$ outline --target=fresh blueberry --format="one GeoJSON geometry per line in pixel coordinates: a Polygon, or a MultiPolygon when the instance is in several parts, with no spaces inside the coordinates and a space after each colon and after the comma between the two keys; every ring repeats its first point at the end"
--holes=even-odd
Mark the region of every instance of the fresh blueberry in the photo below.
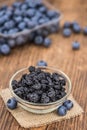
{"type": "Polygon", "coordinates": [[[40,45],[43,43],[43,37],[41,36],[36,36],[34,40],[35,44],[40,45]]]}
{"type": "Polygon", "coordinates": [[[12,28],[14,29],[10,29],[8,32],[8,34],[14,34],[18,32],[19,31],[18,28],[12,28]]]}
{"type": "Polygon", "coordinates": [[[33,32],[29,34],[28,38],[30,42],[33,42],[34,39],[36,34],[37,33],[33,32]]]}
{"type": "Polygon", "coordinates": [[[0,17],[4,15],[5,13],[6,12],[2,10],[1,12],[0,10],[0,17]]]}
{"type": "Polygon", "coordinates": [[[13,14],[12,10],[8,9],[6,12],[6,15],[10,18],[11,18],[13,14]]]}
{"type": "Polygon", "coordinates": [[[39,9],[39,10],[41,13],[45,13],[47,10],[48,9],[44,6],[41,6],[39,9]]]}
{"type": "Polygon", "coordinates": [[[58,13],[53,10],[48,10],[47,13],[47,15],[50,19],[58,17],[58,13]]]}
{"type": "Polygon", "coordinates": [[[31,8],[35,8],[37,5],[35,1],[36,0],[27,0],[28,2],[28,6],[31,8]]]}
{"type": "Polygon", "coordinates": [[[70,28],[71,27],[71,23],[67,21],[66,21],[63,26],[65,28],[70,28]]]}
{"type": "Polygon", "coordinates": [[[80,33],[81,32],[81,28],[79,24],[75,23],[73,25],[73,32],[76,33],[80,33]]]}
{"type": "Polygon", "coordinates": [[[4,44],[6,41],[4,38],[0,38],[0,45],[4,44]]]}
{"type": "Polygon", "coordinates": [[[5,22],[8,21],[9,21],[9,17],[6,13],[3,17],[4,17],[5,22]]]}
{"type": "Polygon", "coordinates": [[[9,46],[10,45],[4,44],[2,46],[1,44],[0,50],[2,54],[7,55],[10,53],[11,50],[9,46]]]}
{"type": "Polygon", "coordinates": [[[45,38],[43,43],[45,47],[49,47],[51,44],[51,39],[47,38],[45,38]]]}
{"type": "Polygon", "coordinates": [[[4,6],[0,7],[0,10],[6,10],[8,8],[7,5],[2,5],[4,6]]]}
{"type": "Polygon", "coordinates": [[[21,6],[21,10],[26,10],[28,7],[28,5],[23,3],[21,6]]]}
{"type": "Polygon", "coordinates": [[[74,50],[78,50],[80,47],[80,43],[76,41],[72,43],[72,49],[74,50]]]}
{"type": "Polygon", "coordinates": [[[70,37],[72,33],[71,29],[67,28],[63,29],[63,36],[66,37],[70,37]]]}
{"type": "Polygon", "coordinates": [[[6,29],[10,29],[14,27],[15,25],[14,21],[10,20],[12,21],[5,22],[4,27],[6,29]]]}
{"type": "Polygon", "coordinates": [[[39,17],[38,19],[38,15],[37,17],[36,15],[30,19],[33,21],[38,21],[39,17]]]}
{"type": "Polygon", "coordinates": [[[0,25],[3,25],[5,23],[5,19],[3,15],[1,18],[0,16],[0,25]]]}
{"type": "Polygon", "coordinates": [[[7,32],[9,31],[5,30],[4,29],[3,34],[7,35],[9,33],[7,32]]]}
{"type": "Polygon", "coordinates": [[[19,46],[24,44],[25,42],[26,44],[26,39],[22,36],[20,36],[16,38],[16,44],[19,46]]]}
{"type": "Polygon", "coordinates": [[[34,17],[36,16],[37,18],[38,19],[42,17],[42,13],[38,11],[37,11],[34,17]]]}
{"type": "Polygon", "coordinates": [[[42,60],[41,60],[37,62],[37,66],[47,66],[47,62],[46,62],[42,60]]]}
{"type": "Polygon", "coordinates": [[[83,30],[83,34],[86,35],[87,35],[87,28],[86,26],[83,30]]]}
{"type": "Polygon", "coordinates": [[[16,44],[14,39],[10,39],[8,40],[8,44],[11,48],[15,47],[16,44]]]}
{"type": "Polygon", "coordinates": [[[35,9],[31,9],[27,10],[27,16],[29,17],[33,17],[35,15],[36,11],[35,9]]]}
{"type": "Polygon", "coordinates": [[[23,19],[26,24],[28,24],[30,22],[29,18],[25,17],[23,18],[25,19],[23,19]]]}
{"type": "Polygon", "coordinates": [[[71,24],[72,29],[74,25],[78,25],[78,22],[77,21],[73,21],[71,24]]]}
{"type": "Polygon", "coordinates": [[[12,6],[15,8],[20,8],[22,3],[20,2],[14,2],[12,6]]]}
{"type": "Polygon", "coordinates": [[[17,16],[21,16],[22,14],[22,13],[19,9],[15,9],[14,11],[14,15],[17,16]]]}
{"type": "Polygon", "coordinates": [[[12,99],[8,99],[7,103],[7,107],[12,110],[16,108],[17,108],[17,100],[14,98],[10,98],[12,99]]]}
{"type": "Polygon", "coordinates": [[[34,28],[37,24],[37,22],[33,21],[29,21],[27,24],[28,28],[30,29],[34,28]]]}
{"type": "Polygon", "coordinates": [[[67,113],[67,108],[64,106],[60,106],[57,110],[58,115],[61,116],[65,116],[67,113]]]}
{"type": "Polygon", "coordinates": [[[68,109],[66,110],[70,110],[73,106],[73,102],[70,100],[68,100],[63,103],[63,105],[68,109]]]}
{"type": "Polygon", "coordinates": [[[17,23],[23,22],[21,21],[23,20],[21,16],[16,16],[18,17],[14,17],[14,21],[17,23]]]}
{"type": "Polygon", "coordinates": [[[18,24],[18,27],[20,31],[25,29],[26,27],[26,23],[24,22],[22,22],[18,24]]]}
{"type": "MultiPolygon", "coordinates": [[[[43,29],[42,31],[42,35],[45,37],[47,37],[49,35],[49,31],[47,29],[43,29]]],[[[40,32],[39,36],[41,34],[40,32]]]]}
{"type": "Polygon", "coordinates": [[[44,24],[46,22],[44,18],[40,18],[38,22],[40,24],[44,24]]]}

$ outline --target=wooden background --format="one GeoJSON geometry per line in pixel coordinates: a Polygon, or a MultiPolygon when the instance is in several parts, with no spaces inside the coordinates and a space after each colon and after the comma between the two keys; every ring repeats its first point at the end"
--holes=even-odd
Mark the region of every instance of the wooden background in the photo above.
{"type": "MultiPolygon", "coordinates": [[[[10,78],[13,74],[15,72],[19,69],[30,65],[35,65],[37,61],[42,59],[46,61],[47,61],[49,66],[54,66],[60,69],[66,73],[70,78],[72,82],[72,92],[75,98],[78,102],[83,108],[84,109],[84,113],[82,116],[78,117],[58,123],[56,123],[38,128],[33,128],[28,130],[87,130],[87,37],[82,35],[83,34],[78,35],[74,35],[74,34],[69,38],[64,38],[61,34],[51,35],[53,42],[52,46],[48,49],[47,49],[43,47],[39,47],[32,45],[27,45],[23,47],[17,48],[12,51],[12,54],[7,57],[0,57],[0,89],[8,87],[8,83],[10,78]],[[71,46],[72,41],[73,41],[76,40],[80,42],[81,43],[81,47],[79,51],[72,51],[71,46]]],[[[66,20],[72,21],[73,20],[77,20],[81,25],[83,28],[87,23],[87,1],[85,0],[49,0],[54,6],[62,11],[63,15],[63,20],[62,18],[61,24],[66,20]]],[[[10,114],[6,109],[6,108],[3,102],[0,97],[0,130],[26,130],[22,128],[21,128],[16,121],[10,114]]]]}

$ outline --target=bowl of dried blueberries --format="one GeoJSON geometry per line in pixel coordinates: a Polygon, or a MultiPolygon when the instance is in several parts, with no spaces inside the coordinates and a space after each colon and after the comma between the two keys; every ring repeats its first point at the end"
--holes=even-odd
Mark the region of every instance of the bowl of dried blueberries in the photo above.
{"type": "Polygon", "coordinates": [[[26,110],[33,113],[42,114],[48,113],[53,111],[57,109],[58,107],[59,106],[64,103],[70,94],[71,92],[71,82],[68,76],[63,72],[57,69],[52,67],[43,66],[39,66],[33,67],[35,66],[31,66],[28,68],[24,68],[18,71],[14,74],[10,80],[9,85],[12,96],[18,101],[18,105],[19,105],[26,110]]]}

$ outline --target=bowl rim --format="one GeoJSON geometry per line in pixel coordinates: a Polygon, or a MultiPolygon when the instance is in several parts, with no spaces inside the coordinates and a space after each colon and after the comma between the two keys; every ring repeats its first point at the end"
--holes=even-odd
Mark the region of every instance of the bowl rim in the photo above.
{"type": "Polygon", "coordinates": [[[55,71],[53,72],[58,72],[62,74],[67,81],[68,83],[68,91],[66,95],[62,98],[54,102],[41,104],[42,103],[37,103],[29,102],[26,100],[24,100],[15,94],[12,88],[12,84],[11,86],[13,80],[17,74],[18,74],[23,71],[28,70],[28,67],[23,68],[19,70],[15,73],[14,73],[9,82],[9,88],[11,92],[12,95],[20,102],[24,104],[25,103],[29,105],[40,106],[46,106],[53,105],[57,103],[61,103],[66,99],[68,99],[66,98],[70,95],[72,86],[71,83],[70,78],[62,71],[53,67],[43,66],[36,66],[36,68],[45,69],[49,69],[55,71]]]}

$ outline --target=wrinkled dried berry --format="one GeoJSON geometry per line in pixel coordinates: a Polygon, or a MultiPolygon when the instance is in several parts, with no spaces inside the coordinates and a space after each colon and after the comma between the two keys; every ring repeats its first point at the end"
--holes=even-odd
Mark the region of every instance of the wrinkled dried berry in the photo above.
{"type": "Polygon", "coordinates": [[[35,71],[35,67],[31,66],[30,65],[29,70],[30,72],[34,72],[35,71]]]}

